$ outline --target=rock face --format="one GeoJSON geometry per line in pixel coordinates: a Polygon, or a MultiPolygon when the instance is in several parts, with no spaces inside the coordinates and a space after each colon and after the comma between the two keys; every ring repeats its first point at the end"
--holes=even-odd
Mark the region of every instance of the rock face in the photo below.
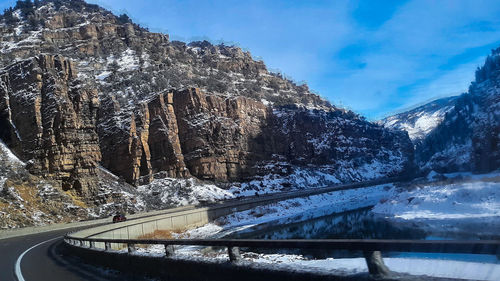
{"type": "Polygon", "coordinates": [[[96,129],[97,111],[99,104],[97,90],[81,86],[76,79],[76,69],[70,61],[59,56],[43,55],[38,57],[16,63],[6,68],[4,72],[0,74],[0,136],[22,159],[29,160],[29,169],[32,173],[54,179],[61,180],[65,189],[74,189],[81,194],[85,194],[92,188],[97,166],[101,157],[96,129]]]}
{"type": "Polygon", "coordinates": [[[183,177],[191,175],[201,179],[220,181],[240,181],[249,179],[258,172],[257,164],[275,159],[280,159],[296,165],[332,165],[332,170],[348,166],[355,169],[365,164],[372,165],[383,174],[389,176],[396,175],[408,169],[412,164],[412,146],[407,134],[400,132],[389,132],[382,127],[362,120],[351,113],[341,110],[324,111],[320,110],[312,111],[295,107],[273,109],[258,101],[244,97],[227,98],[217,95],[203,93],[198,87],[158,94],[154,99],[146,101],[139,106],[138,112],[130,117],[130,130],[128,134],[118,134],[101,138],[104,165],[117,174],[124,175],[127,180],[134,183],[149,182],[155,173],[165,170],[170,177],[183,177]],[[116,161],[117,155],[128,161],[116,161]]]}
{"type": "Polygon", "coordinates": [[[325,111],[317,110],[282,109],[276,112],[276,130],[280,130],[281,135],[279,139],[280,143],[285,145],[284,155],[293,163],[304,165],[333,165],[338,168],[342,166],[356,169],[365,166],[372,166],[372,169],[386,171],[382,173],[388,176],[397,174],[401,171],[405,171],[413,165],[413,151],[411,143],[406,132],[396,131],[389,131],[381,126],[368,122],[350,112],[342,110],[325,111]]]}
{"type": "Polygon", "coordinates": [[[213,95],[206,95],[198,89],[189,89],[187,90],[174,92],[174,107],[178,117],[179,137],[187,166],[194,176],[205,179],[218,180],[240,180],[245,176],[249,176],[251,167],[256,161],[268,158],[272,151],[272,146],[265,150],[270,138],[263,135],[268,126],[269,108],[262,103],[248,98],[240,97],[228,99],[213,95]]]}
{"type": "MultiPolygon", "coordinates": [[[[101,145],[103,153],[103,164],[113,172],[124,177],[128,181],[134,183],[138,183],[141,177],[147,182],[152,181],[152,175],[157,172],[162,171],[166,172],[169,177],[185,177],[190,174],[185,165],[178,134],[178,127],[176,117],[173,106],[173,92],[159,94],[151,100],[146,101],[140,104],[138,108],[137,113],[130,116],[128,132],[120,130],[113,132],[105,132],[101,131],[101,145]],[[121,158],[124,161],[116,161],[121,158]]],[[[103,111],[108,110],[104,106],[103,111]]]]}
{"type": "Polygon", "coordinates": [[[0,137],[24,160],[30,160],[32,172],[59,180],[65,187],[86,194],[93,189],[92,179],[99,164],[133,185],[148,183],[158,174],[170,177],[193,177],[215,181],[245,181],[265,172],[266,167],[289,165],[326,168],[328,172],[347,174],[345,181],[405,174],[413,162],[413,150],[407,134],[389,130],[367,121],[352,112],[337,108],[309,90],[306,85],[298,85],[279,74],[269,72],[263,62],[254,60],[250,54],[235,46],[215,45],[205,41],[188,43],[170,41],[167,35],[150,32],[122,17],[118,17],[100,7],[77,0],[44,1],[26,16],[18,8],[14,18],[2,17],[0,24],[0,62],[3,66],[0,112],[0,137]],[[20,62],[7,67],[14,59],[20,62]]]}

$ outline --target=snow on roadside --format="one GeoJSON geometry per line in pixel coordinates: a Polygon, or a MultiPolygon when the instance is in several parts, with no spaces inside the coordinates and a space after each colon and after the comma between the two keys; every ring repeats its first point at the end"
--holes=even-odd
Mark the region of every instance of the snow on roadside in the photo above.
{"type": "Polygon", "coordinates": [[[295,190],[316,188],[320,188],[334,185],[342,183],[338,178],[331,174],[315,169],[307,169],[296,167],[290,168],[287,163],[281,162],[271,164],[267,164],[262,168],[272,171],[278,169],[285,175],[280,174],[275,171],[260,177],[257,177],[251,181],[243,183],[234,183],[229,190],[232,193],[237,196],[252,196],[256,194],[261,194],[276,193],[285,190],[295,190]]]}
{"type": "Polygon", "coordinates": [[[396,194],[393,198],[375,206],[372,211],[389,217],[400,218],[405,220],[420,219],[465,219],[478,218],[497,217],[500,221],[500,182],[493,182],[477,181],[475,182],[468,182],[448,184],[428,184],[417,189],[396,194]]]}
{"type": "Polygon", "coordinates": [[[500,264],[470,262],[447,260],[425,259],[421,259],[413,258],[409,259],[405,258],[384,258],[384,261],[390,270],[397,272],[415,275],[424,275],[445,278],[453,278],[471,280],[497,280],[500,275],[500,264]]]}
{"type": "MultiPolygon", "coordinates": [[[[500,264],[456,261],[446,260],[425,259],[411,258],[413,259],[401,258],[384,258],[385,263],[391,271],[415,275],[424,275],[436,277],[481,280],[496,280],[500,273],[500,264]]],[[[364,258],[344,258],[338,259],[330,258],[318,260],[309,260],[300,255],[266,254],[254,254],[255,258],[246,260],[263,264],[278,264],[285,265],[294,270],[299,268],[303,271],[318,273],[329,273],[336,270],[340,270],[345,273],[352,274],[367,272],[367,266],[364,258]]],[[[251,254],[247,252],[247,257],[251,254]]]]}

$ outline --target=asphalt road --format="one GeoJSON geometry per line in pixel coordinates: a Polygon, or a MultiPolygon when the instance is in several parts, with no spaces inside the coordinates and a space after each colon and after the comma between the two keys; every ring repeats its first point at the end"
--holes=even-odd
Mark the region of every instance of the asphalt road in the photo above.
{"type": "Polygon", "coordinates": [[[33,281],[36,280],[65,280],[69,281],[78,280],[107,280],[104,271],[101,275],[99,271],[91,268],[87,269],[75,266],[75,260],[69,259],[65,259],[62,246],[63,236],[68,232],[79,228],[74,228],[55,231],[10,238],[0,240],[0,281],[19,280],[33,281]],[[20,277],[16,276],[16,263],[19,258],[25,252],[20,262],[20,277]],[[30,248],[31,250],[24,252],[30,248]]]}

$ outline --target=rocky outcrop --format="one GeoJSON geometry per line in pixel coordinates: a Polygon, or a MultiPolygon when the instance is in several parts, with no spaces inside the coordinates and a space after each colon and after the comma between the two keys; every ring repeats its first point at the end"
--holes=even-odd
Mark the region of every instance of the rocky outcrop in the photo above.
{"type": "Polygon", "coordinates": [[[179,129],[179,137],[187,166],[193,175],[203,179],[220,180],[239,180],[250,175],[251,168],[258,160],[267,159],[272,152],[272,135],[264,133],[268,127],[268,118],[271,113],[270,109],[260,102],[244,97],[240,97],[227,99],[216,95],[208,95],[197,89],[188,89],[181,91],[175,91],[173,96],[174,100],[174,106],[177,117],[179,129]]]}
{"type": "Polygon", "coordinates": [[[381,126],[368,122],[348,111],[338,109],[330,111],[295,109],[286,108],[275,112],[275,130],[281,132],[280,143],[286,144],[284,155],[293,163],[303,165],[332,165],[341,166],[349,161],[354,169],[369,163],[390,171],[386,175],[394,175],[406,170],[412,166],[413,156],[413,148],[406,132],[389,131],[381,126]]]}
{"type": "MultiPolygon", "coordinates": [[[[151,181],[153,174],[162,171],[169,177],[185,177],[190,174],[185,165],[178,134],[177,121],[173,106],[173,92],[159,94],[150,100],[141,103],[136,113],[132,114],[127,121],[128,131],[116,129],[116,124],[112,122],[109,126],[114,130],[110,130],[105,126],[100,126],[101,144],[103,155],[103,165],[129,182],[138,183],[141,178],[146,182],[151,181]]],[[[108,107],[103,107],[101,114],[109,117],[108,107]]],[[[113,102],[111,114],[113,114],[113,110],[119,110],[119,106],[113,102]]]]}
{"type": "Polygon", "coordinates": [[[59,56],[43,55],[16,63],[6,68],[0,75],[0,136],[13,150],[22,159],[28,161],[29,169],[31,173],[53,179],[61,180],[63,188],[75,190],[81,194],[85,194],[92,190],[95,185],[96,168],[101,158],[98,139],[96,132],[96,116],[99,103],[98,95],[95,89],[83,86],[76,78],[77,74],[74,64],[68,60],[59,56]]]}
{"type": "Polygon", "coordinates": [[[184,177],[191,175],[204,179],[219,180],[230,180],[241,179],[255,160],[264,158],[263,144],[259,140],[266,125],[269,108],[263,104],[254,100],[242,97],[231,99],[206,94],[194,88],[184,90],[162,93],[150,100],[143,102],[127,122],[129,129],[128,134],[124,134],[122,130],[109,131],[102,125],[101,134],[101,145],[103,153],[103,164],[112,171],[123,176],[128,182],[150,181],[153,174],[162,171],[169,177],[184,177]],[[126,161],[116,161],[117,156],[126,161]]]}

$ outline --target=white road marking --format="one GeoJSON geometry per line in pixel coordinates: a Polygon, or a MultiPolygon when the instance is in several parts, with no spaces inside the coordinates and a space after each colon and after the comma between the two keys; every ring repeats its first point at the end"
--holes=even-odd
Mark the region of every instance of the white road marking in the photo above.
{"type": "Polygon", "coordinates": [[[60,236],[53,238],[39,243],[31,247],[26,250],[17,258],[15,266],[15,275],[18,281],[25,281],[21,271],[21,261],[24,255],[34,248],[35,248],[43,244],[51,241],[57,239],[61,238],[63,236],[60,236]]]}

